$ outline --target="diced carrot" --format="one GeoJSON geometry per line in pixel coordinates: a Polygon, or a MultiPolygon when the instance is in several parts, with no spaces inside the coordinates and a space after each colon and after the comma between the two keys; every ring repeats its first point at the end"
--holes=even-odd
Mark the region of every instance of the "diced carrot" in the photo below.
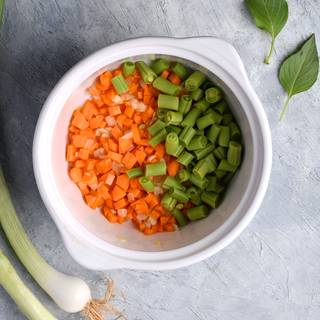
{"type": "Polygon", "coordinates": [[[105,89],[105,90],[109,89],[111,84],[112,74],[110,71],[108,71],[104,72],[104,73],[100,75],[99,79],[101,84],[102,84],[105,89]]]}
{"type": "Polygon", "coordinates": [[[95,165],[95,169],[98,174],[104,174],[111,170],[112,168],[112,160],[110,159],[105,159],[98,161],[95,165]]]}
{"type": "Polygon", "coordinates": [[[134,114],[135,110],[129,105],[127,105],[125,109],[124,113],[128,118],[132,118],[134,114]]]}
{"type": "Polygon", "coordinates": [[[79,158],[83,160],[87,160],[89,159],[89,155],[90,153],[88,149],[83,149],[83,148],[79,150],[79,158]]]}
{"type": "Polygon", "coordinates": [[[82,112],[77,112],[73,114],[75,115],[74,116],[71,122],[72,125],[80,129],[85,129],[89,126],[89,122],[88,122],[82,112]]]}
{"type": "Polygon", "coordinates": [[[110,223],[117,223],[117,216],[112,213],[110,209],[111,208],[105,207],[104,206],[103,212],[105,217],[107,218],[110,223]]]}
{"type": "Polygon", "coordinates": [[[165,79],[167,79],[170,73],[170,71],[169,70],[165,70],[161,73],[161,77],[165,79]]]}
{"type": "Polygon", "coordinates": [[[128,87],[128,89],[129,93],[134,94],[132,95],[136,94],[139,86],[137,83],[131,83],[128,87]]]}
{"type": "Polygon", "coordinates": [[[99,96],[100,95],[100,91],[97,89],[95,85],[91,86],[88,90],[88,91],[91,95],[95,97],[95,96],[99,96]]]}
{"type": "Polygon", "coordinates": [[[110,116],[113,116],[121,114],[121,110],[119,106],[109,106],[108,111],[110,116]]]}
{"type": "Polygon", "coordinates": [[[112,197],[112,198],[113,201],[117,201],[125,197],[126,193],[124,190],[117,185],[115,185],[111,193],[112,197]]]}
{"type": "Polygon", "coordinates": [[[133,124],[133,120],[129,118],[126,118],[123,122],[123,126],[128,127],[126,128],[131,128],[132,124],[133,124]]]}
{"type": "Polygon", "coordinates": [[[139,179],[137,178],[132,178],[134,179],[130,179],[129,184],[130,182],[130,188],[135,189],[140,189],[141,187],[140,182],[139,184],[139,179]]]}
{"type": "Polygon", "coordinates": [[[109,151],[107,155],[107,157],[119,163],[120,163],[122,159],[122,155],[111,151],[109,151]]]}
{"type": "Polygon", "coordinates": [[[173,225],[174,224],[168,224],[164,225],[164,227],[165,231],[170,232],[176,231],[175,230],[175,229],[173,225]]]}
{"type": "Polygon", "coordinates": [[[102,197],[103,197],[104,200],[111,199],[111,196],[107,187],[104,184],[100,186],[97,190],[97,194],[102,197]]]}
{"type": "Polygon", "coordinates": [[[96,184],[98,182],[97,177],[93,171],[88,171],[84,173],[82,177],[82,182],[83,182],[89,185],[92,184],[96,184]]]}
{"type": "Polygon", "coordinates": [[[124,198],[123,198],[119,200],[114,203],[114,209],[116,210],[124,208],[128,205],[128,201],[124,198]]]}
{"type": "Polygon", "coordinates": [[[160,159],[162,159],[165,153],[165,148],[164,144],[158,144],[155,148],[155,155],[160,159]]]}
{"type": "Polygon", "coordinates": [[[86,161],[84,160],[76,160],[74,164],[74,167],[79,168],[85,168],[86,166],[86,161]]]}
{"type": "Polygon", "coordinates": [[[80,182],[76,185],[78,185],[78,187],[83,195],[89,194],[90,192],[89,188],[88,187],[85,183],[81,182],[80,182]]]}
{"type": "Polygon", "coordinates": [[[135,153],[135,157],[136,157],[138,162],[141,167],[144,162],[147,156],[145,152],[142,150],[136,150],[135,153]]]}
{"type": "Polygon", "coordinates": [[[118,144],[111,138],[108,139],[108,144],[109,150],[117,153],[118,151],[118,144]]]}
{"type": "MultiPolygon", "coordinates": [[[[136,164],[137,160],[137,159],[132,153],[128,152],[127,152],[122,159],[122,163],[125,165],[126,169],[130,169],[136,164]]],[[[119,163],[121,161],[120,159],[119,163]]]]}
{"type": "Polygon", "coordinates": [[[107,199],[105,202],[106,206],[111,209],[115,208],[114,207],[113,204],[113,200],[111,199],[107,199]]]}
{"type": "Polygon", "coordinates": [[[154,151],[155,150],[151,147],[147,147],[144,149],[146,154],[149,155],[151,155],[154,151]]]}
{"type": "Polygon", "coordinates": [[[160,219],[160,224],[163,225],[167,224],[169,220],[169,216],[161,216],[160,219]]]}
{"type": "Polygon", "coordinates": [[[148,213],[149,216],[155,219],[157,219],[161,216],[161,212],[158,211],[154,209],[152,210],[148,213]]]}
{"type": "Polygon", "coordinates": [[[89,171],[93,170],[97,161],[98,160],[93,159],[89,159],[86,163],[86,170],[89,171]]]}
{"type": "Polygon", "coordinates": [[[136,144],[143,146],[149,146],[149,143],[147,139],[142,139],[136,144]]]}
{"type": "Polygon", "coordinates": [[[141,138],[139,129],[137,124],[135,122],[132,126],[131,131],[132,129],[133,136],[133,140],[135,144],[136,142],[136,144],[140,142],[141,138]]]}
{"type": "Polygon", "coordinates": [[[81,112],[82,112],[86,119],[89,120],[90,120],[92,116],[97,115],[99,113],[97,108],[94,102],[90,100],[87,100],[84,104],[81,112]]]}
{"type": "Polygon", "coordinates": [[[175,160],[171,160],[167,166],[168,174],[170,176],[175,176],[178,172],[180,168],[180,164],[174,159],[175,160]]]}
{"type": "Polygon", "coordinates": [[[126,115],[122,114],[118,115],[116,119],[118,124],[119,124],[120,127],[122,127],[124,122],[126,119],[127,118],[126,115]]]}
{"type": "Polygon", "coordinates": [[[104,119],[105,117],[101,115],[97,115],[99,116],[93,117],[89,120],[89,125],[91,129],[104,128],[106,125],[106,121],[104,121],[104,119]]]}
{"type": "Polygon", "coordinates": [[[157,232],[158,231],[158,227],[156,226],[157,225],[153,226],[149,228],[145,228],[143,231],[145,235],[151,235],[157,232]]]}
{"type": "Polygon", "coordinates": [[[86,203],[87,201],[88,206],[92,208],[92,209],[96,209],[97,207],[101,207],[104,203],[104,199],[100,196],[92,194],[88,194],[84,196],[86,203]]]}
{"type": "Polygon", "coordinates": [[[82,130],[81,129],[80,134],[87,137],[88,138],[90,138],[95,139],[96,135],[94,131],[90,128],[87,128],[82,130]]]}
{"type": "Polygon", "coordinates": [[[168,80],[172,82],[174,84],[179,85],[181,83],[181,79],[177,74],[173,73],[169,76],[168,80]]]}
{"type": "Polygon", "coordinates": [[[147,215],[149,211],[149,209],[147,203],[143,200],[139,200],[139,202],[138,203],[134,205],[135,211],[139,214],[145,214],[147,215]]]}
{"type": "Polygon", "coordinates": [[[70,145],[70,143],[67,147],[66,158],[67,161],[72,162],[76,160],[77,158],[76,154],[77,150],[77,149],[74,145],[70,145]]]}
{"type": "Polygon", "coordinates": [[[127,191],[129,187],[129,179],[127,175],[126,174],[122,174],[117,177],[116,184],[117,185],[123,189],[125,191],[127,191]]]}
{"type": "Polygon", "coordinates": [[[149,106],[143,114],[142,112],[142,119],[144,123],[147,123],[152,117],[154,113],[154,110],[150,107],[149,106]]]}
{"type": "Polygon", "coordinates": [[[89,137],[87,137],[83,135],[73,135],[72,138],[72,143],[75,147],[80,148],[86,147],[85,146],[87,142],[88,138],[89,137]]]}
{"type": "Polygon", "coordinates": [[[111,134],[116,140],[120,138],[123,134],[123,132],[116,126],[114,126],[111,130],[111,134]]]}
{"type": "Polygon", "coordinates": [[[80,182],[82,180],[83,172],[81,168],[80,168],[75,167],[70,169],[70,176],[72,180],[76,183],[80,182]]]}
{"type": "MultiPolygon", "coordinates": [[[[101,100],[103,99],[97,98],[93,100],[97,107],[100,108],[101,108],[104,104],[105,103],[101,100]]],[[[102,110],[100,109],[99,112],[100,114],[102,110]]]]}
{"type": "Polygon", "coordinates": [[[135,113],[133,119],[136,124],[140,125],[142,122],[142,118],[139,114],[135,113]]]}
{"type": "Polygon", "coordinates": [[[70,125],[68,131],[69,129],[69,134],[72,133],[79,134],[80,131],[79,128],[76,127],[72,125],[70,125]]]}
{"type": "Polygon", "coordinates": [[[125,217],[117,216],[117,222],[120,224],[124,223],[126,220],[127,222],[127,218],[125,217]]]}
{"type": "Polygon", "coordinates": [[[129,151],[133,144],[133,140],[132,139],[128,139],[120,138],[119,141],[119,153],[123,154],[129,151]]]}
{"type": "Polygon", "coordinates": [[[148,193],[148,194],[145,198],[145,200],[148,204],[150,208],[151,209],[158,205],[159,203],[159,201],[157,197],[152,193],[148,193]]]}

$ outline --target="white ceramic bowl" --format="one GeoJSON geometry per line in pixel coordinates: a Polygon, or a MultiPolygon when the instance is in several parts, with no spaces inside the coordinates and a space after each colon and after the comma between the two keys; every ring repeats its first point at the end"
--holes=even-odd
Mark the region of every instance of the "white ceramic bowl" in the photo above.
{"type": "Polygon", "coordinates": [[[157,269],[168,269],[186,266],[204,259],[219,251],[237,237],[253,218],[261,203],[267,188],[271,167],[271,138],[267,118],[260,102],[249,82],[241,60],[235,49],[229,44],[222,40],[210,37],[187,38],[183,39],[156,37],[148,37],[124,41],[107,47],[82,60],[63,77],[52,91],[44,104],[37,126],[34,139],[33,154],[34,170],[39,191],[48,210],[59,229],[67,249],[76,261],[87,268],[99,270],[115,268],[157,269]],[[188,225],[180,231],[146,236],[135,230],[131,223],[120,225],[109,224],[103,216],[85,205],[77,188],[70,180],[67,173],[67,163],[65,159],[65,150],[68,124],[73,111],[77,107],[87,98],[86,88],[92,83],[96,76],[104,70],[116,67],[128,58],[135,60],[148,60],[163,55],[173,60],[178,60],[191,67],[201,70],[224,90],[233,113],[242,130],[245,152],[241,168],[234,178],[221,206],[205,219],[188,225]]]}

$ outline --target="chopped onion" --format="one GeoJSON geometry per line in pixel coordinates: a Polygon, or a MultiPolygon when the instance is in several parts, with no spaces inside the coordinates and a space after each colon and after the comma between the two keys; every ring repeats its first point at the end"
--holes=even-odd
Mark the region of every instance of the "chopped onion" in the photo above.
{"type": "Polygon", "coordinates": [[[132,193],[128,193],[127,196],[127,198],[129,202],[133,202],[135,199],[134,195],[132,193]]]}
{"type": "Polygon", "coordinates": [[[157,219],[153,218],[154,217],[149,217],[148,221],[149,221],[152,226],[157,224],[157,219]]]}
{"type": "Polygon", "coordinates": [[[139,80],[139,84],[141,88],[144,88],[145,86],[145,82],[143,80],[139,80]]]}
{"type": "Polygon", "coordinates": [[[90,149],[94,144],[94,140],[92,139],[88,139],[85,144],[84,147],[86,149],[90,149]]]}
{"type": "Polygon", "coordinates": [[[112,165],[112,170],[116,173],[114,174],[118,175],[120,174],[120,170],[123,168],[123,164],[117,163],[118,162],[113,162],[112,165]]]}
{"type": "Polygon", "coordinates": [[[123,218],[127,216],[127,209],[119,209],[117,210],[118,216],[123,217],[123,218]]]}
{"type": "Polygon", "coordinates": [[[144,214],[138,213],[137,216],[136,215],[138,221],[141,222],[144,220],[148,218],[149,217],[144,214]]]}
{"type": "Polygon", "coordinates": [[[113,103],[118,104],[122,104],[123,103],[123,99],[118,95],[114,95],[116,96],[112,97],[112,99],[111,99],[113,103]]]}
{"type": "Polygon", "coordinates": [[[159,195],[163,194],[163,189],[159,186],[155,186],[154,189],[154,194],[158,196],[159,195]]]}
{"type": "Polygon", "coordinates": [[[95,131],[96,136],[99,136],[97,137],[101,136],[106,138],[110,137],[110,130],[107,128],[97,128],[95,131]]]}
{"type": "Polygon", "coordinates": [[[139,126],[140,129],[145,129],[146,127],[146,125],[144,124],[142,124],[140,125],[139,126]]]}
{"type": "Polygon", "coordinates": [[[119,138],[121,139],[128,140],[133,138],[133,134],[132,131],[128,131],[126,134],[119,138]]]}
{"type": "Polygon", "coordinates": [[[133,99],[134,97],[134,96],[128,93],[125,93],[121,95],[121,97],[124,101],[128,101],[133,99]]]}
{"type": "Polygon", "coordinates": [[[131,101],[131,105],[133,109],[139,112],[145,112],[147,108],[147,107],[144,103],[139,101],[136,99],[132,99],[131,101]]]}
{"type": "Polygon", "coordinates": [[[147,160],[149,162],[154,161],[152,160],[156,159],[157,156],[156,155],[152,155],[148,157],[147,160]]]}
{"type": "Polygon", "coordinates": [[[107,123],[108,126],[112,127],[116,125],[117,123],[115,118],[111,116],[107,116],[106,118],[105,116],[105,119],[107,123]]]}
{"type": "Polygon", "coordinates": [[[106,180],[106,184],[110,186],[111,186],[115,178],[115,176],[110,174],[110,172],[107,176],[106,180]]]}
{"type": "Polygon", "coordinates": [[[101,148],[96,149],[93,153],[94,157],[97,158],[101,159],[105,158],[105,149],[101,147],[101,148]]]}

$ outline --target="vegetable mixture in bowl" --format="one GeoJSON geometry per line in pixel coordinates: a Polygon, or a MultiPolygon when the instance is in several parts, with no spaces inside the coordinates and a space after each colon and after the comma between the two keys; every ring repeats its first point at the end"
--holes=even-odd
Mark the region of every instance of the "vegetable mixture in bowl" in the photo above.
{"type": "Polygon", "coordinates": [[[174,231],[194,220],[203,219],[218,206],[227,187],[241,162],[242,147],[241,142],[241,132],[226,103],[223,92],[201,72],[197,70],[190,70],[180,63],[161,58],[154,61],[149,65],[142,61],[134,63],[130,61],[124,62],[118,69],[102,73],[88,90],[91,96],[82,106],[74,111],[70,124],[66,156],[69,166],[69,174],[73,182],[77,184],[87,205],[93,209],[102,208],[103,215],[112,223],[121,223],[131,220],[140,231],[147,235],[165,231],[169,232],[174,231]]]}

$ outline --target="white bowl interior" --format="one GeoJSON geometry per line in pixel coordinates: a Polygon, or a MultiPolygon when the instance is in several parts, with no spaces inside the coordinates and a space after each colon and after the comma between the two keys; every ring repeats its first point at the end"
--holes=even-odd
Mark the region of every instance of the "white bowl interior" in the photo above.
{"type": "MultiPolygon", "coordinates": [[[[114,62],[95,72],[81,83],[77,90],[73,92],[65,103],[56,125],[53,137],[52,152],[52,169],[61,198],[68,210],[65,214],[73,215],[84,228],[92,234],[106,242],[126,249],[142,251],[158,251],[175,249],[189,245],[216,231],[232,214],[242,198],[247,187],[253,164],[253,138],[246,113],[233,93],[222,81],[209,71],[185,59],[171,56],[166,56],[169,60],[180,61],[191,68],[202,70],[216,84],[223,89],[233,114],[241,128],[243,141],[245,148],[243,162],[240,169],[232,181],[221,205],[216,209],[205,219],[191,223],[179,231],[171,233],[163,233],[150,236],[146,236],[136,230],[131,222],[120,225],[116,224],[110,224],[103,216],[100,210],[92,210],[85,204],[77,187],[70,179],[68,175],[68,164],[65,159],[65,151],[68,125],[73,111],[83,103],[89,96],[86,90],[93,82],[96,77],[104,70],[113,69],[123,62],[123,60],[114,62]]],[[[129,58],[133,60],[149,60],[162,55],[142,55],[129,58]]]]}

